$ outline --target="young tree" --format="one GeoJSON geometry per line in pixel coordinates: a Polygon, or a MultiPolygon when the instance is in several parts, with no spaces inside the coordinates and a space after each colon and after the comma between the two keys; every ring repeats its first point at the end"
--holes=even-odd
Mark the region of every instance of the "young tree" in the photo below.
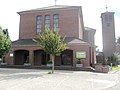
{"type": "Polygon", "coordinates": [[[11,46],[11,41],[9,37],[8,30],[6,29],[2,29],[2,27],[0,27],[0,58],[4,57],[2,56],[4,55],[8,52],[11,46]]]}
{"type": "Polygon", "coordinates": [[[68,47],[66,43],[64,43],[65,37],[63,39],[56,30],[52,31],[54,30],[50,30],[47,28],[45,28],[45,32],[41,33],[39,33],[39,41],[38,41],[34,39],[32,40],[34,41],[39,45],[41,49],[43,49],[46,53],[50,54],[52,61],[52,73],[54,73],[54,61],[55,55],[60,55],[62,51],[66,50],[68,47]]]}

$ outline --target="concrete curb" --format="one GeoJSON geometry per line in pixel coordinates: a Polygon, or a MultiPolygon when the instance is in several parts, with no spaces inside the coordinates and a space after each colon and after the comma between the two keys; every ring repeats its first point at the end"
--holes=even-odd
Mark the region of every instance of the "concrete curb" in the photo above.
{"type": "Polygon", "coordinates": [[[120,70],[113,70],[113,71],[108,72],[108,74],[115,74],[119,71],[120,71],[120,70]]]}

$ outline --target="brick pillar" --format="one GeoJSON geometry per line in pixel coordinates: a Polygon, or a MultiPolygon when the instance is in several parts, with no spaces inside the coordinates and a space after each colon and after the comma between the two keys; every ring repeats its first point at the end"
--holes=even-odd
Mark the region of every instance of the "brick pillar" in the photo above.
{"type": "Polygon", "coordinates": [[[76,51],[73,50],[73,67],[76,67],[76,59],[77,61],[76,56],[76,51]]]}
{"type": "Polygon", "coordinates": [[[34,64],[34,54],[32,50],[30,50],[29,53],[29,61],[33,67],[34,64]]]}
{"type": "Polygon", "coordinates": [[[91,48],[93,49],[92,52],[93,50],[92,54],[93,52],[92,61],[93,59],[92,63],[93,61],[92,65],[94,66],[96,63],[96,54],[95,47],[91,48]]]}
{"type": "Polygon", "coordinates": [[[5,56],[5,62],[11,65],[13,65],[15,64],[14,61],[15,63],[14,58],[16,56],[10,56],[10,53],[13,53],[11,52],[7,53],[5,56]]]}

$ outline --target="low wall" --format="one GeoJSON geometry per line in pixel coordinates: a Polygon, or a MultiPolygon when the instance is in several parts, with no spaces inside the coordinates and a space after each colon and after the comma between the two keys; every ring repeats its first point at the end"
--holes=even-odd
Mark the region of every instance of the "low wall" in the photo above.
{"type": "Polygon", "coordinates": [[[108,65],[96,64],[95,67],[95,71],[97,72],[108,73],[110,70],[111,72],[111,67],[108,65]]]}

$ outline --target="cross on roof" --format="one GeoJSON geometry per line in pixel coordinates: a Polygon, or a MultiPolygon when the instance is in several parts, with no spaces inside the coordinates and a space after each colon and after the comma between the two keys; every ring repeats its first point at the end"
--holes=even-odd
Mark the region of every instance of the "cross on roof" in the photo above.
{"type": "Polygon", "coordinates": [[[108,6],[106,4],[106,12],[108,12],[108,6]]]}
{"type": "Polygon", "coordinates": [[[57,1],[58,0],[55,0],[55,6],[57,1]]]}

